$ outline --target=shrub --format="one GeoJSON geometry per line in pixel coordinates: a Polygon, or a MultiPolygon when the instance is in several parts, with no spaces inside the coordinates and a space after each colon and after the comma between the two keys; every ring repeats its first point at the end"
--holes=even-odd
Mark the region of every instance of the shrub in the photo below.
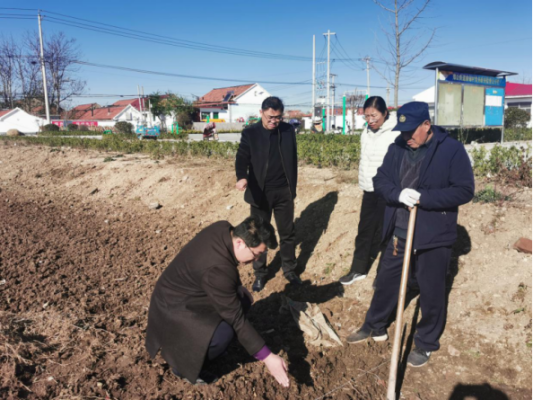
{"type": "Polygon", "coordinates": [[[83,131],[85,132],[89,131],[89,130],[88,126],[84,125],[79,125],[78,127],[79,131],[83,131]]]}
{"type": "Polygon", "coordinates": [[[71,131],[77,131],[79,129],[78,125],[74,124],[70,124],[67,126],[67,130],[70,132],[71,131]]]}
{"type": "Polygon", "coordinates": [[[354,169],[359,165],[360,157],[360,135],[297,135],[298,158],[306,163],[315,165],[319,167],[327,167],[331,166],[340,167],[344,169],[354,169]]]}
{"type": "Polygon", "coordinates": [[[496,144],[489,152],[483,147],[472,149],[471,154],[473,161],[473,171],[476,176],[485,177],[501,182],[502,184],[509,185],[532,187],[532,159],[530,145],[528,149],[522,149],[514,146],[507,148],[496,144]]]}
{"type": "Polygon", "coordinates": [[[500,201],[506,201],[510,198],[499,192],[494,188],[490,185],[487,185],[486,187],[475,194],[473,200],[474,203],[480,202],[485,203],[490,203],[500,201]]]}
{"type": "Polygon", "coordinates": [[[456,128],[448,130],[451,137],[452,137],[464,144],[469,144],[473,142],[482,143],[496,143],[501,141],[502,132],[502,128],[456,128]]]}
{"type": "Polygon", "coordinates": [[[504,141],[506,142],[513,141],[519,141],[532,140],[532,128],[518,128],[514,129],[505,129],[504,141]]]}
{"type": "Polygon", "coordinates": [[[182,111],[177,114],[176,119],[180,127],[182,127],[187,130],[191,129],[193,125],[193,121],[192,114],[185,111],[182,111]]]}
{"type": "Polygon", "coordinates": [[[527,125],[531,118],[531,116],[529,112],[525,110],[514,107],[508,107],[505,111],[505,119],[504,123],[506,128],[510,128],[514,129],[519,128],[526,128],[527,125]]]}
{"type": "Polygon", "coordinates": [[[131,123],[124,121],[120,121],[116,123],[114,127],[119,133],[128,134],[132,134],[133,132],[133,126],[131,123]]]}
{"type": "Polygon", "coordinates": [[[44,131],[54,132],[55,131],[60,131],[60,127],[54,124],[47,124],[43,126],[41,130],[44,131]]]}

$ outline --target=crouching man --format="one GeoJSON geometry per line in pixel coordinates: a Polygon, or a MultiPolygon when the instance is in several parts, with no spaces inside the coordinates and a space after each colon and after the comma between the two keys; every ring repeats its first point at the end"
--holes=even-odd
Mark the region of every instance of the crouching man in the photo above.
{"type": "Polygon", "coordinates": [[[235,227],[225,221],[219,221],[204,229],[184,247],[163,273],[157,282],[151,299],[148,317],[146,348],[153,359],[160,349],[163,357],[172,368],[174,374],[190,382],[199,384],[215,382],[218,378],[203,369],[209,362],[223,353],[235,336],[248,352],[257,359],[264,362],[271,375],[284,387],[289,386],[287,366],[283,359],[270,352],[264,341],[246,318],[246,313],[253,301],[251,294],[241,283],[238,271],[238,263],[250,264],[268,250],[278,246],[272,224],[256,216],[251,216],[235,227]]]}

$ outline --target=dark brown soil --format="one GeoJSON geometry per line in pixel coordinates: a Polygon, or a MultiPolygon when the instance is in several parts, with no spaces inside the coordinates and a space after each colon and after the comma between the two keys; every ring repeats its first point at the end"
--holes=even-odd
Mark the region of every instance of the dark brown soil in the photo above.
{"type": "MultiPolygon", "coordinates": [[[[329,274],[336,263],[317,261],[318,249],[338,263],[344,252],[335,246],[345,237],[341,229],[328,232],[328,242],[318,244],[328,225],[328,218],[338,200],[337,191],[315,188],[311,172],[303,178],[303,192],[322,191],[323,195],[300,198],[306,205],[297,222],[300,266],[306,266],[304,287],[292,290],[278,272],[256,299],[249,315],[252,322],[271,348],[289,360],[290,389],[280,388],[261,364],[249,356],[237,342],[231,345],[227,356],[210,366],[211,371],[223,377],[216,384],[200,387],[192,386],[175,377],[161,357],[151,360],[143,347],[149,301],[156,280],[178,251],[214,216],[206,216],[214,207],[225,208],[224,194],[214,193],[199,198],[196,207],[171,207],[153,211],[125,192],[115,196],[94,192],[95,181],[83,181],[79,188],[70,183],[101,169],[102,154],[96,167],[84,165],[95,153],[52,155],[63,159],[49,161],[46,167],[39,158],[50,151],[46,147],[20,150],[9,149],[0,160],[25,158],[25,166],[0,164],[0,172],[5,171],[0,183],[0,399],[238,399],[385,399],[392,342],[351,345],[335,348],[317,348],[308,344],[290,314],[280,309],[283,294],[295,300],[317,303],[342,340],[363,321],[370,298],[369,292],[356,293],[344,291],[329,274]]],[[[521,361],[521,371],[514,365],[503,366],[500,360],[516,346],[505,348],[469,335],[456,322],[447,327],[447,344],[433,356],[431,366],[418,370],[400,368],[401,399],[531,399],[531,386],[516,375],[531,374],[531,366],[521,361]]],[[[223,168],[231,168],[231,163],[211,165],[214,174],[189,174],[206,186],[232,187],[232,174],[215,175],[223,168]]],[[[531,299],[520,292],[513,300],[522,313],[531,312],[531,299]]],[[[507,320],[506,332],[520,331],[531,338],[531,326],[507,320]]],[[[251,266],[241,266],[243,283],[250,288],[252,281],[251,266]]],[[[406,338],[410,341],[411,318],[418,315],[416,307],[407,314],[406,338]]],[[[116,171],[118,181],[131,179],[131,172],[116,171]]],[[[164,176],[173,176],[176,166],[169,162],[164,176]]],[[[247,214],[246,206],[241,204],[236,222],[247,214]]],[[[173,184],[173,179],[157,179],[161,185],[173,184]]],[[[497,314],[488,308],[484,311],[491,320],[497,314]]],[[[348,241],[352,242],[355,230],[351,223],[348,241]]]]}

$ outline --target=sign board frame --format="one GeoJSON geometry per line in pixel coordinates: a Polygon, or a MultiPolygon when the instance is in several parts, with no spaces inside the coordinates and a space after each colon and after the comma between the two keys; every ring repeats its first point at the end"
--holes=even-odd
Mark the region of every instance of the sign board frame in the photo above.
{"type": "Polygon", "coordinates": [[[435,71],[434,124],[451,128],[494,127],[501,127],[501,143],[504,138],[504,117],[506,77],[517,74],[513,72],[502,71],[442,62],[438,61],[428,64],[422,68],[435,71]]]}

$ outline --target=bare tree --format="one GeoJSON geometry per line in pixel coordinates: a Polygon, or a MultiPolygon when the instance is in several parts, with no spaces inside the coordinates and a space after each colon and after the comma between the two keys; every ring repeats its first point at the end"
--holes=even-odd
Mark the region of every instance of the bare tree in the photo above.
{"type": "Polygon", "coordinates": [[[3,106],[13,108],[16,94],[16,61],[15,57],[17,52],[17,45],[12,37],[8,38],[4,38],[0,39],[0,90],[3,106]]]}
{"type": "MultiPolygon", "coordinates": [[[[76,44],[76,39],[72,38],[67,38],[63,31],[52,36],[48,39],[45,38],[44,49],[44,58],[48,80],[47,85],[49,96],[50,105],[55,107],[57,113],[60,113],[60,104],[75,95],[80,94],[84,91],[86,85],[85,81],[75,78],[75,73],[79,71],[79,68],[75,62],[80,59],[81,53],[76,44]]],[[[39,57],[40,51],[38,36],[35,33],[29,41],[30,47],[33,54],[39,57]]]]}
{"type": "Polygon", "coordinates": [[[16,76],[18,83],[18,92],[19,101],[17,102],[26,112],[31,112],[34,106],[35,105],[44,102],[42,79],[39,63],[35,59],[35,57],[28,56],[25,48],[28,47],[28,42],[22,45],[18,45],[15,56],[16,70],[16,76]]]}
{"type": "Polygon", "coordinates": [[[351,128],[353,132],[356,128],[356,115],[357,111],[363,103],[365,99],[365,95],[361,92],[355,91],[355,93],[350,95],[346,96],[346,101],[348,102],[350,110],[351,110],[352,122],[352,126],[351,128]]]}
{"type": "Polygon", "coordinates": [[[373,68],[390,84],[394,87],[394,105],[398,108],[398,95],[400,78],[402,70],[408,66],[423,54],[425,50],[429,47],[436,33],[436,28],[432,29],[427,39],[423,39],[424,35],[419,34],[413,23],[419,22],[423,13],[427,8],[431,0],[422,0],[422,4],[418,5],[415,0],[372,0],[380,7],[387,12],[392,14],[394,20],[390,25],[389,29],[382,29],[385,35],[386,41],[385,45],[380,46],[385,50],[387,57],[380,57],[385,65],[385,70],[381,71],[373,64],[373,68]]]}

